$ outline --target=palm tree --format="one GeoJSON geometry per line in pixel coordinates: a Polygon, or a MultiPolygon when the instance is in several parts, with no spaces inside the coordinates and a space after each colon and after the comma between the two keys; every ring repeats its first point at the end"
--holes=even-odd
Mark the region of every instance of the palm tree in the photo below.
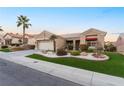
{"type": "Polygon", "coordinates": [[[54,48],[54,52],[56,52],[56,43],[55,39],[57,39],[57,36],[56,35],[52,35],[50,38],[50,40],[53,40],[54,48]]]}
{"type": "Polygon", "coordinates": [[[2,26],[0,26],[0,31],[3,31],[2,26]]]}
{"type": "Polygon", "coordinates": [[[26,17],[28,16],[19,15],[21,16],[16,17],[18,18],[17,21],[17,27],[18,27],[22,26],[23,30],[23,44],[25,44],[25,29],[26,29],[30,28],[28,27],[32,25],[28,22],[31,20],[26,17]]]}

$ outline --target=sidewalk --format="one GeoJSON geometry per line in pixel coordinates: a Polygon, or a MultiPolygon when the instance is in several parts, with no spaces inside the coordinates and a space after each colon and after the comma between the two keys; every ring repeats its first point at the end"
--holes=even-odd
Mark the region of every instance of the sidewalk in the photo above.
{"type": "Polygon", "coordinates": [[[124,85],[124,78],[117,77],[108,75],[95,72],[86,70],[84,70],[76,68],[63,65],[56,64],[48,62],[36,60],[37,59],[33,59],[25,57],[24,56],[28,55],[36,51],[26,51],[24,52],[23,50],[23,53],[18,52],[17,54],[22,54],[20,55],[16,55],[16,53],[14,53],[14,55],[10,53],[9,54],[1,52],[0,53],[0,58],[11,61],[12,62],[26,66],[37,70],[40,71],[47,73],[51,75],[52,75],[68,80],[81,85],[96,85],[94,86],[100,85],[104,85],[106,86],[111,85],[115,86],[120,85],[118,86],[124,85]]]}

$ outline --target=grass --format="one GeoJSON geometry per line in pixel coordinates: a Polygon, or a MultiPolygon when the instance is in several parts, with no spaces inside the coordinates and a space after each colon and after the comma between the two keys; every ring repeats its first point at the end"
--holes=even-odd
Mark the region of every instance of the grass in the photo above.
{"type": "Polygon", "coordinates": [[[0,49],[0,51],[5,52],[10,52],[12,51],[8,48],[3,48],[5,49],[0,49]]]}
{"type": "Polygon", "coordinates": [[[93,71],[107,74],[115,76],[123,77],[124,79],[124,56],[120,54],[116,53],[106,53],[110,58],[109,60],[105,61],[93,61],[87,60],[76,58],[69,57],[67,58],[51,58],[45,57],[37,54],[33,54],[26,57],[28,57],[40,60],[42,60],[54,63],[65,65],[74,67],[82,69],[90,70],[93,71]]]}

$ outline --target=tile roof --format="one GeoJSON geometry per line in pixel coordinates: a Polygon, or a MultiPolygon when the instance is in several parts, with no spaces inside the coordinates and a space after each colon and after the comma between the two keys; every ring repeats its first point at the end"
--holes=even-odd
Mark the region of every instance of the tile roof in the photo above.
{"type": "MultiPolygon", "coordinates": [[[[18,33],[7,33],[3,36],[6,37],[8,35],[15,38],[20,38],[20,39],[24,36],[18,33]]],[[[26,34],[25,33],[25,37],[32,38],[33,36],[34,35],[26,34]]]]}
{"type": "Polygon", "coordinates": [[[71,33],[69,34],[64,34],[59,36],[62,36],[64,38],[77,38],[78,37],[79,38],[81,33],[71,33]]]}

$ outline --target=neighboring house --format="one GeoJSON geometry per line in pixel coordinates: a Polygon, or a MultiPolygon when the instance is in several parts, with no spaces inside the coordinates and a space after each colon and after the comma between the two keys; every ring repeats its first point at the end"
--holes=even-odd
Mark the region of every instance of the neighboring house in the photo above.
{"type": "Polygon", "coordinates": [[[22,36],[17,33],[16,34],[12,33],[6,33],[3,38],[4,38],[4,44],[7,45],[16,44],[20,44],[22,40],[22,36]]]}
{"type": "Polygon", "coordinates": [[[105,48],[104,47],[104,37],[105,37],[107,33],[103,31],[98,30],[93,28],[89,29],[85,31],[82,33],[76,33],[70,34],[60,35],[66,39],[66,44],[68,49],[69,47],[67,46],[73,46],[71,48],[74,50],[79,50],[80,43],[81,44],[86,44],[90,47],[95,47],[98,41],[100,43],[101,47],[105,48]]]}
{"type": "MultiPolygon", "coordinates": [[[[42,32],[36,36],[35,35],[36,43],[36,48],[39,50],[54,50],[54,44],[53,40],[50,39],[52,35],[56,35],[54,34],[47,31],[44,31],[42,32]]],[[[65,39],[62,37],[58,35],[55,36],[57,36],[57,39],[55,39],[56,43],[56,49],[64,48],[65,46],[65,39]]]]}
{"type": "Polygon", "coordinates": [[[117,40],[116,43],[116,47],[118,52],[124,52],[124,33],[120,34],[120,35],[117,40]]]}
{"type": "MultiPolygon", "coordinates": [[[[7,33],[3,36],[4,40],[4,45],[18,44],[22,44],[22,35],[21,35],[17,33],[16,34],[12,33],[7,33]]],[[[32,36],[28,34],[25,34],[25,42],[28,43],[29,38],[32,38],[32,36]]]]}

